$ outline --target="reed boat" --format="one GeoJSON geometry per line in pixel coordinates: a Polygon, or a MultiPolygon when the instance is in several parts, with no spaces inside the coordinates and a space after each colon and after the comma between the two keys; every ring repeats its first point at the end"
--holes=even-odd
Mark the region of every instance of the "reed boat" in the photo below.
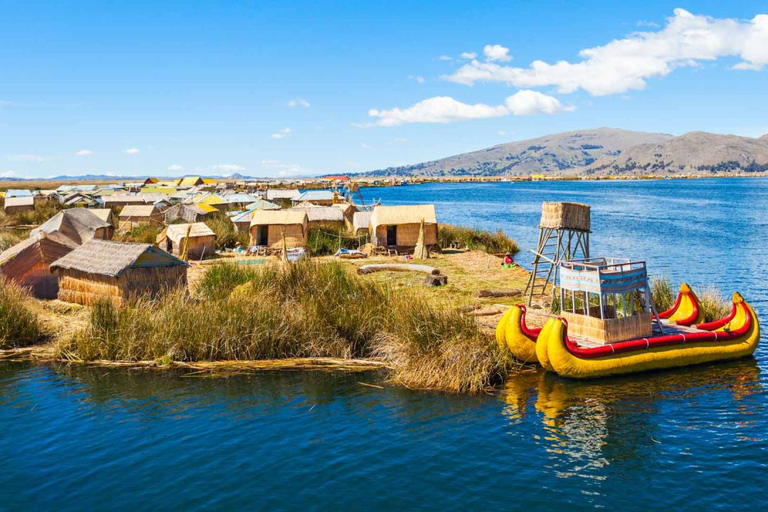
{"type": "Polygon", "coordinates": [[[526,307],[520,305],[511,307],[501,319],[496,330],[496,340],[522,362],[538,362],[547,370],[568,378],[592,378],[735,359],[753,355],[759,341],[759,321],[754,310],[739,293],[734,293],[731,313],[722,319],[707,323],[692,323],[702,319],[700,303],[688,285],[683,284],[673,307],[659,315],[663,319],[650,335],[611,343],[596,342],[583,336],[569,334],[568,318],[550,318],[542,329],[530,329],[525,322],[526,307]]]}

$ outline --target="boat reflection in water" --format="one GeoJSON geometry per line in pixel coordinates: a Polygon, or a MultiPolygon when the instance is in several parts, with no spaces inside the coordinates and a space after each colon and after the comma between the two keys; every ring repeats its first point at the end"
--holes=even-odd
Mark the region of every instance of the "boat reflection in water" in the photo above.
{"type": "Polygon", "coordinates": [[[513,427],[523,422],[540,421],[542,430],[537,441],[550,456],[552,467],[559,477],[581,476],[602,479],[606,477],[606,471],[592,471],[608,465],[615,459],[653,461],[653,455],[669,436],[680,435],[681,430],[711,431],[713,437],[732,431],[741,440],[762,441],[753,437],[755,430],[760,430],[757,417],[765,407],[745,399],[764,390],[759,380],[760,370],[753,358],[712,366],[702,366],[599,380],[583,381],[566,379],[539,369],[522,374],[508,383],[501,395],[505,403],[504,412],[513,427]],[[716,402],[723,407],[696,410],[699,399],[711,393],[726,393],[716,402]],[[669,414],[670,409],[679,409],[675,414],[669,414]]]}

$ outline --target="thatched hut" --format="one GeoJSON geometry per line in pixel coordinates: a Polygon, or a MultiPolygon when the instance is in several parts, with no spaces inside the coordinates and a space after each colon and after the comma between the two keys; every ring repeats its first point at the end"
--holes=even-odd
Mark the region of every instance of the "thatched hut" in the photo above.
{"type": "Polygon", "coordinates": [[[214,255],[216,250],[216,235],[206,224],[202,223],[180,224],[175,224],[168,226],[160,236],[157,244],[168,252],[177,256],[186,256],[188,259],[197,260],[203,259],[204,257],[214,255]]]}
{"type": "Polygon", "coordinates": [[[335,232],[346,230],[344,213],[342,209],[331,206],[317,206],[310,205],[297,207],[290,209],[293,211],[302,211],[307,213],[308,225],[311,228],[323,228],[335,232]]]}
{"type": "Polygon", "coordinates": [[[265,191],[264,197],[266,200],[284,207],[289,207],[293,201],[302,194],[296,189],[269,189],[265,191]]]}
{"type": "Polygon", "coordinates": [[[78,245],[80,245],[94,238],[108,240],[112,238],[113,232],[113,225],[104,221],[89,210],[81,208],[75,208],[61,211],[33,231],[32,234],[43,232],[50,234],[56,232],[68,237],[78,245]]]}
{"type": "Polygon", "coordinates": [[[111,300],[117,304],[121,304],[133,297],[144,295],[156,296],[173,287],[187,285],[187,263],[172,255],[150,244],[133,244],[93,239],[51,264],[51,271],[59,275],[59,300],[86,305],[92,305],[103,299],[111,300]]]}
{"type": "Polygon", "coordinates": [[[372,211],[360,211],[354,213],[353,220],[353,235],[358,236],[367,235],[369,230],[370,222],[372,211]]]}
{"type": "Polygon", "coordinates": [[[77,248],[79,245],[63,234],[56,232],[49,234],[45,232],[39,232],[0,254],[0,274],[22,286],[29,288],[33,296],[42,299],[56,299],[58,292],[58,279],[50,270],[50,265],[57,260],[77,248]]]}
{"type": "Polygon", "coordinates": [[[308,190],[301,194],[291,200],[294,205],[307,202],[320,206],[332,206],[338,199],[338,194],[330,190],[308,190]]]}
{"type": "Polygon", "coordinates": [[[426,246],[435,245],[437,241],[438,227],[434,205],[409,205],[405,206],[377,206],[371,215],[369,231],[371,235],[371,242],[376,246],[382,246],[396,248],[400,250],[414,249],[418,241],[422,220],[424,224],[425,236],[424,242],[426,246]]]}
{"type": "Polygon", "coordinates": [[[255,210],[253,214],[250,227],[251,246],[265,246],[279,250],[282,246],[282,238],[285,237],[286,247],[291,248],[306,247],[308,232],[308,220],[306,212],[293,210],[255,210]]]}
{"type": "Polygon", "coordinates": [[[176,204],[163,212],[165,224],[171,224],[179,220],[182,220],[188,223],[194,223],[198,222],[211,213],[194,204],[176,204]]]}
{"type": "Polygon", "coordinates": [[[8,197],[6,196],[4,204],[4,210],[5,214],[10,215],[26,212],[31,212],[35,210],[36,202],[34,196],[14,197],[8,197]]]}
{"type": "Polygon", "coordinates": [[[128,205],[123,208],[119,215],[119,229],[124,230],[129,230],[139,225],[154,224],[161,224],[163,221],[163,214],[153,205],[128,205]]]}
{"type": "Polygon", "coordinates": [[[96,209],[90,209],[88,210],[99,218],[99,219],[113,227],[115,226],[115,222],[114,215],[112,210],[108,208],[98,208],[96,209]]]}

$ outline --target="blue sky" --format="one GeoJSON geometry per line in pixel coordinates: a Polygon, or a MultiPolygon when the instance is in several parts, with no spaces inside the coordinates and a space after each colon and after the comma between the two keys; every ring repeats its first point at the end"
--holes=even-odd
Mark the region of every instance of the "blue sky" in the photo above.
{"type": "Polygon", "coordinates": [[[768,15],[766,2],[633,2],[409,2],[260,2],[34,1],[0,3],[0,176],[34,177],[91,173],[171,176],[194,173],[275,176],[356,172],[434,159],[510,141],[570,130],[603,126],[681,134],[693,129],[758,137],[768,131],[768,15]]]}

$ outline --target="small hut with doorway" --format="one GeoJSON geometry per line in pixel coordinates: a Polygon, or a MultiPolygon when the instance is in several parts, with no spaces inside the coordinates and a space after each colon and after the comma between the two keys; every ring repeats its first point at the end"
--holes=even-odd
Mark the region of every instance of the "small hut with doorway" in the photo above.
{"type": "Polygon", "coordinates": [[[57,277],[50,270],[50,265],[57,260],[77,248],[78,244],[63,234],[58,232],[48,233],[41,231],[31,235],[30,237],[0,254],[0,275],[24,287],[29,288],[33,296],[40,299],[56,299],[59,290],[57,277]]]}
{"type": "Polygon", "coordinates": [[[16,197],[10,197],[6,196],[4,204],[4,211],[6,215],[10,215],[27,212],[31,212],[35,210],[36,202],[34,196],[16,197]]]}
{"type": "Polygon", "coordinates": [[[130,230],[137,226],[149,224],[161,224],[163,220],[163,214],[153,205],[128,205],[123,208],[119,215],[119,229],[124,230],[130,230]]]}
{"type": "Polygon", "coordinates": [[[158,238],[158,244],[162,249],[183,259],[200,260],[208,256],[214,255],[216,251],[216,235],[205,223],[182,224],[175,224],[168,226],[158,238]]]}
{"type": "Polygon", "coordinates": [[[93,239],[51,264],[51,271],[59,276],[59,300],[85,305],[92,305],[105,298],[119,305],[134,297],[145,295],[156,296],[172,288],[179,286],[186,286],[188,264],[176,257],[150,244],[133,244],[93,239]]]}
{"type": "Polygon", "coordinates": [[[253,212],[250,229],[251,246],[265,246],[271,249],[281,249],[284,236],[287,249],[307,247],[308,225],[308,219],[306,211],[288,210],[257,210],[253,212]]]}
{"type": "Polygon", "coordinates": [[[437,244],[438,227],[434,205],[407,205],[405,206],[376,206],[371,215],[369,232],[374,246],[392,248],[399,250],[413,250],[418,243],[423,223],[424,237],[424,244],[429,247],[437,244]]]}

